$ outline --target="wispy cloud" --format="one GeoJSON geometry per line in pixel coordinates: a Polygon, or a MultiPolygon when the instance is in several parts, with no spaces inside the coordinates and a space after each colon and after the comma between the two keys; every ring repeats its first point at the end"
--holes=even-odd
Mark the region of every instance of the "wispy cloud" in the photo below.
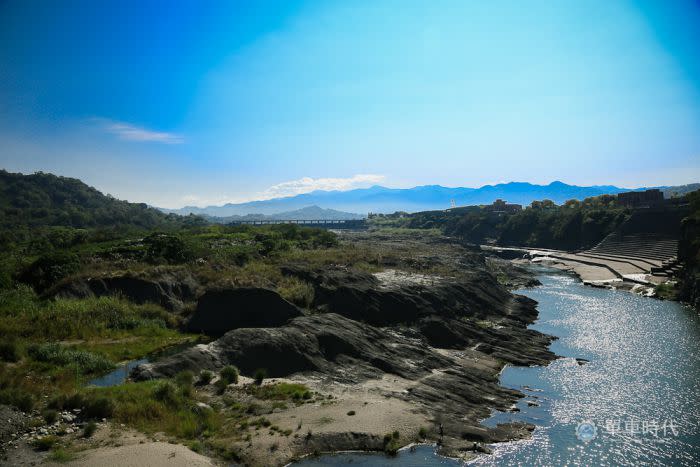
{"type": "Polygon", "coordinates": [[[180,144],[184,142],[184,138],[180,135],[167,132],[156,131],[130,124],[130,123],[114,121],[106,119],[92,119],[97,122],[102,129],[124,140],[140,142],[155,142],[167,144],[180,144]]]}
{"type": "Polygon", "coordinates": [[[292,196],[319,190],[331,191],[335,190],[342,191],[378,183],[384,180],[385,176],[374,174],[359,174],[346,178],[317,178],[305,177],[300,179],[284,182],[271,186],[262,194],[262,198],[266,199],[279,197],[292,196]]]}

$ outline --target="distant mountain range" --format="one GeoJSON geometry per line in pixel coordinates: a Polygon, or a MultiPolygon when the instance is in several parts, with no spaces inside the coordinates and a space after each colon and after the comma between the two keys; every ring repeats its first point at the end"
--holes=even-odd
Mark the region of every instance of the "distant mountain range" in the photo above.
{"type": "MultiPolygon", "coordinates": [[[[642,190],[646,188],[627,189],[610,185],[596,186],[576,186],[557,181],[545,185],[538,185],[525,182],[513,182],[473,188],[460,187],[452,188],[435,185],[420,186],[407,189],[396,189],[379,186],[345,191],[317,191],[288,197],[219,206],[209,206],[204,208],[189,206],[179,209],[162,211],[185,215],[190,213],[220,218],[228,218],[232,216],[284,216],[301,215],[297,218],[318,219],[331,217],[308,217],[313,212],[302,210],[316,208],[315,216],[329,215],[328,209],[324,210],[318,207],[332,208],[332,212],[344,211],[343,215],[350,213],[389,213],[397,211],[411,212],[449,208],[452,199],[459,206],[485,204],[489,204],[498,198],[514,203],[526,205],[535,200],[549,199],[559,204],[571,199],[579,199],[606,194],[615,194],[620,192],[642,190]]],[[[663,189],[668,198],[673,193],[682,193],[700,188],[700,183],[678,187],[656,187],[663,189]]]]}
{"type": "Polygon", "coordinates": [[[236,215],[224,217],[211,216],[206,214],[201,214],[206,218],[214,222],[227,223],[234,221],[276,220],[316,220],[321,219],[325,220],[356,219],[363,219],[365,215],[346,212],[330,209],[324,209],[317,206],[309,206],[297,210],[278,213],[272,215],[258,214],[248,214],[244,216],[236,215]]]}

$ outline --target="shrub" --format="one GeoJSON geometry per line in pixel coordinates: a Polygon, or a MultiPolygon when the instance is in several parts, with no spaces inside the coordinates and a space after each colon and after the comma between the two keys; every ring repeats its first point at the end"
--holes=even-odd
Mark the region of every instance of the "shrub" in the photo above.
{"type": "Polygon", "coordinates": [[[28,350],[29,355],[35,360],[60,366],[74,366],[82,374],[105,372],[115,367],[109,360],[100,355],[85,351],[72,349],[63,346],[57,343],[47,343],[45,344],[33,345],[28,350]]]}
{"type": "Polygon", "coordinates": [[[295,277],[285,277],[277,285],[277,291],[283,298],[303,308],[309,308],[313,302],[314,298],[314,289],[312,285],[295,277]]]}
{"type": "Polygon", "coordinates": [[[77,393],[77,392],[70,395],[63,394],[56,396],[49,400],[47,407],[53,409],[59,410],[82,409],[85,404],[85,398],[81,393],[77,393]]]}
{"type": "Polygon", "coordinates": [[[33,443],[35,448],[40,451],[47,451],[51,449],[58,441],[57,437],[53,435],[50,435],[35,439],[33,443]]]}
{"type": "Polygon", "coordinates": [[[52,451],[49,457],[50,460],[59,463],[63,463],[68,462],[75,459],[75,454],[61,447],[58,447],[52,451]]]}
{"type": "Polygon", "coordinates": [[[8,362],[16,362],[20,360],[21,356],[20,350],[18,345],[15,340],[6,341],[0,342],[0,360],[8,362]]]}
{"type": "Polygon", "coordinates": [[[148,261],[156,263],[163,262],[174,264],[183,263],[188,261],[193,258],[194,254],[191,247],[184,242],[179,236],[160,233],[153,233],[144,239],[144,243],[147,247],[145,258],[148,261]]]}
{"type": "Polygon", "coordinates": [[[220,372],[221,379],[225,381],[227,385],[228,384],[238,384],[239,372],[235,366],[229,365],[223,368],[220,372]]]}
{"type": "Polygon", "coordinates": [[[398,439],[399,437],[399,431],[395,431],[390,434],[386,434],[383,438],[384,450],[387,454],[392,455],[396,455],[400,447],[398,439]]]}
{"type": "Polygon", "coordinates": [[[217,394],[221,395],[222,393],[223,395],[226,390],[228,385],[226,381],[222,378],[216,381],[215,386],[217,394]]]}
{"type": "Polygon", "coordinates": [[[108,418],[113,415],[115,408],[114,402],[106,396],[91,392],[81,393],[77,392],[70,395],[60,395],[50,400],[47,405],[51,409],[61,410],[82,409],[81,415],[87,418],[96,418],[94,419],[108,418]]]}
{"type": "Polygon", "coordinates": [[[42,413],[42,415],[47,424],[51,424],[55,423],[58,419],[58,413],[56,410],[52,409],[45,409],[42,413]]]}
{"type": "Polygon", "coordinates": [[[353,410],[349,411],[347,413],[348,416],[353,416],[357,413],[353,410]]]}
{"type": "Polygon", "coordinates": [[[427,430],[425,427],[421,427],[419,430],[418,434],[420,439],[425,439],[427,436],[428,435],[427,430]]]}
{"type": "Polygon", "coordinates": [[[208,385],[212,381],[213,377],[214,376],[212,372],[208,370],[202,370],[199,375],[198,384],[204,385],[208,385]]]}
{"type": "Polygon", "coordinates": [[[16,388],[6,388],[4,389],[0,389],[0,403],[14,406],[25,412],[30,412],[33,408],[35,403],[34,398],[31,394],[16,388]]]}
{"type": "Polygon", "coordinates": [[[93,436],[97,429],[97,424],[93,421],[89,421],[84,428],[83,433],[83,437],[85,438],[89,438],[93,436]]]}
{"type": "Polygon", "coordinates": [[[175,381],[178,386],[183,387],[191,387],[194,381],[194,375],[191,371],[185,370],[178,373],[175,377],[175,381]]]}
{"type": "Polygon", "coordinates": [[[89,418],[108,418],[112,416],[116,407],[112,400],[104,396],[93,395],[88,397],[81,412],[84,417],[89,418]]]}
{"type": "Polygon", "coordinates": [[[197,453],[202,453],[204,449],[204,445],[199,441],[195,440],[188,444],[189,449],[197,453]]]}
{"type": "Polygon", "coordinates": [[[264,368],[260,368],[254,371],[254,378],[255,384],[259,386],[262,385],[262,384],[264,380],[267,376],[267,372],[264,368]]]}
{"type": "Polygon", "coordinates": [[[160,381],[153,391],[153,397],[158,400],[168,405],[177,406],[179,402],[179,399],[177,395],[177,388],[172,382],[168,381],[160,381]]]}
{"type": "Polygon", "coordinates": [[[307,399],[311,398],[311,393],[306,385],[295,383],[278,382],[278,383],[261,386],[248,386],[245,391],[259,399],[270,400],[276,400],[278,401],[291,399],[295,401],[299,401],[302,399],[307,399]]]}
{"type": "Polygon", "coordinates": [[[80,261],[77,255],[63,251],[58,251],[45,254],[39,258],[26,268],[20,275],[20,281],[31,285],[39,291],[45,290],[63,278],[73,273],[77,272],[80,267],[80,261]]]}

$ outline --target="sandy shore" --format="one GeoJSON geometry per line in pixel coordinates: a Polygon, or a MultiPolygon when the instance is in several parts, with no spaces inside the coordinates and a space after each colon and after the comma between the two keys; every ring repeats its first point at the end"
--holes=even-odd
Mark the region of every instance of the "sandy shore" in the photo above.
{"type": "Polygon", "coordinates": [[[141,444],[131,444],[118,447],[105,447],[88,450],[76,460],[61,464],[47,463],[47,465],[59,465],[77,467],[104,466],[135,467],[147,466],[152,467],[207,467],[216,465],[208,458],[192,451],[185,446],[160,442],[145,442],[141,444]]]}

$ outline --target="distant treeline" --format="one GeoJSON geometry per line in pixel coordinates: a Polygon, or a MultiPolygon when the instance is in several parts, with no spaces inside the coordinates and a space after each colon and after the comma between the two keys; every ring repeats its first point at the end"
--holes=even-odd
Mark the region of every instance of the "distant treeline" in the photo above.
{"type": "Polygon", "coordinates": [[[680,291],[679,295],[681,299],[692,304],[698,309],[700,309],[700,190],[686,195],[690,205],[690,213],[683,221],[681,227],[681,238],[679,244],[678,258],[684,263],[684,268],[681,274],[681,278],[680,291]]]}
{"type": "Polygon", "coordinates": [[[442,211],[432,211],[413,214],[404,219],[405,226],[412,228],[439,228],[448,235],[459,237],[468,242],[477,244],[492,242],[502,245],[512,245],[574,250],[593,246],[618,227],[630,217],[630,210],[617,205],[616,197],[611,195],[603,195],[582,200],[571,200],[559,206],[549,200],[535,201],[528,208],[514,214],[499,214],[475,206],[442,211]]]}

